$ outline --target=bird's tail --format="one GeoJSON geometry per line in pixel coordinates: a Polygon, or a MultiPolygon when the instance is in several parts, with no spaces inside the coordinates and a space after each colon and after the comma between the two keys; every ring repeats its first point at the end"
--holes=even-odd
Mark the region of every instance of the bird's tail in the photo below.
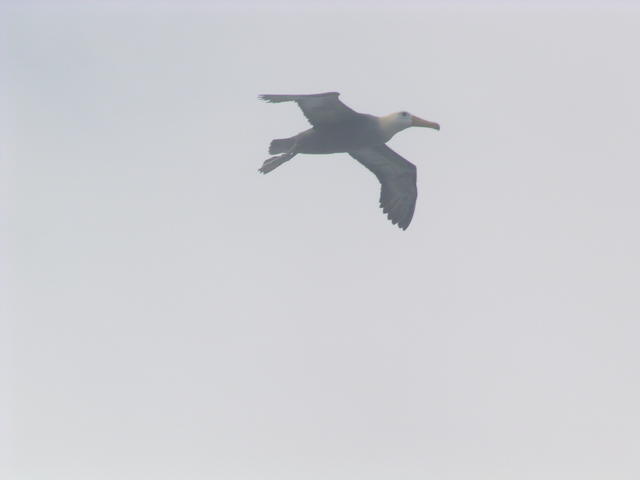
{"type": "Polygon", "coordinates": [[[258,171],[265,174],[270,172],[276,168],[289,160],[294,157],[297,153],[284,153],[284,154],[272,157],[264,161],[263,165],[258,171]]]}
{"type": "Polygon", "coordinates": [[[269,147],[269,154],[275,154],[282,153],[290,151],[293,147],[295,143],[295,136],[290,138],[282,139],[274,139],[271,143],[269,147]]]}

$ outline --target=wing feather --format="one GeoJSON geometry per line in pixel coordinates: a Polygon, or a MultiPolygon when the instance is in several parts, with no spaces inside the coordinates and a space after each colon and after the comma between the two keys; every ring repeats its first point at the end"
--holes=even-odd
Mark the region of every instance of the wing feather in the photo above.
{"type": "Polygon", "coordinates": [[[349,152],[351,156],[375,174],[381,184],[380,205],[391,222],[398,225],[404,231],[410,224],[414,214],[417,197],[417,174],[415,165],[408,161],[385,145],[380,145],[349,152]]]}
{"type": "Polygon", "coordinates": [[[259,98],[270,103],[278,103],[290,101],[295,101],[299,106],[310,123],[315,127],[346,121],[352,119],[359,114],[340,101],[338,92],[326,92],[326,93],[303,95],[272,95],[270,94],[260,95],[259,98]]]}

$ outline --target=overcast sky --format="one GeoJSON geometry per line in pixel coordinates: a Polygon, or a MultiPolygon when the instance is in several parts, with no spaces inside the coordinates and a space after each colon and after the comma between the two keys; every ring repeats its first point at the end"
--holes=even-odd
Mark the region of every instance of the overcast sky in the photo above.
{"type": "Polygon", "coordinates": [[[3,200],[4,298],[8,321],[2,325],[6,387],[3,478],[36,480],[169,479],[277,480],[434,479],[461,480],[637,480],[640,476],[640,304],[639,147],[640,115],[640,9],[630,3],[562,2],[563,7],[530,8],[526,2],[379,4],[375,9],[354,1],[347,5],[243,3],[95,2],[73,4],[6,2],[0,7],[2,138],[3,200]],[[258,174],[270,141],[309,128],[295,104],[266,104],[256,99],[259,93],[314,93],[334,90],[356,111],[381,115],[402,109],[441,124],[443,130],[410,129],[397,135],[388,145],[418,166],[418,203],[412,225],[403,232],[387,221],[378,207],[379,186],[374,176],[347,155],[300,156],[266,176],[258,174]]]}

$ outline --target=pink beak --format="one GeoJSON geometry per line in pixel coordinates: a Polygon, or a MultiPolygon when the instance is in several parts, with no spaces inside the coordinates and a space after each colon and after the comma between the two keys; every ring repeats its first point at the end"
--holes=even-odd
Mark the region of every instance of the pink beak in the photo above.
{"type": "Polygon", "coordinates": [[[440,125],[437,123],[428,121],[415,116],[412,116],[412,126],[420,127],[433,128],[433,129],[440,130],[440,125]]]}

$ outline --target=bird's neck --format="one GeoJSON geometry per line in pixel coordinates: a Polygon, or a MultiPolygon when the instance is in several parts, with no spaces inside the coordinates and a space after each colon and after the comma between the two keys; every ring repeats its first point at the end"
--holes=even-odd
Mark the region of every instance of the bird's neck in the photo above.
{"type": "Polygon", "coordinates": [[[378,117],[378,122],[381,133],[385,143],[391,139],[395,134],[405,129],[405,126],[399,125],[394,114],[378,117]]]}

